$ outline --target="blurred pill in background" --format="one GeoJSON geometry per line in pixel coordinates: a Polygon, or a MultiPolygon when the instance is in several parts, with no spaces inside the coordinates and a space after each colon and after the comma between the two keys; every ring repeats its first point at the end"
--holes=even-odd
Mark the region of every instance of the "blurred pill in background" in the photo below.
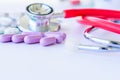
{"type": "Polygon", "coordinates": [[[77,5],[81,7],[79,8],[84,7],[93,7],[93,0],[60,0],[61,2],[65,2],[66,1],[70,3],[70,4],[74,6],[77,5]]]}
{"type": "Polygon", "coordinates": [[[8,27],[8,29],[7,27],[4,31],[4,34],[16,34],[20,33],[20,30],[17,28],[8,27]]]}
{"type": "Polygon", "coordinates": [[[70,0],[70,3],[73,5],[80,5],[81,1],[82,0],[70,0]]]}

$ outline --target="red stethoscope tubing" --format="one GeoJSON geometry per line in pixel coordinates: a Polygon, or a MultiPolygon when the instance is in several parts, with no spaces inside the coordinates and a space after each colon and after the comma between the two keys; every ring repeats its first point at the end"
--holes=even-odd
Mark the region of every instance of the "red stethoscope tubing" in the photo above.
{"type": "Polygon", "coordinates": [[[115,23],[108,20],[103,19],[95,17],[91,17],[87,16],[82,19],[78,21],[81,23],[84,23],[85,24],[94,26],[98,28],[101,28],[105,30],[110,31],[115,33],[120,34],[120,24],[115,23]]]}
{"type": "Polygon", "coordinates": [[[101,16],[108,18],[120,19],[120,11],[119,10],[115,10],[103,9],[87,8],[83,8],[85,9],[72,9],[64,10],[64,12],[65,16],[63,17],[68,18],[80,16],[93,16],[100,17],[98,16],[103,17],[101,16]]]}
{"type": "Polygon", "coordinates": [[[105,30],[120,34],[120,24],[118,24],[106,19],[102,19],[105,18],[109,18],[107,19],[111,18],[116,20],[119,19],[120,19],[120,11],[116,10],[112,10],[102,9],[95,9],[89,8],[91,9],[77,9],[67,10],[63,11],[65,12],[65,18],[68,18],[78,16],[82,16],[82,19],[79,20],[80,23],[88,24],[89,25],[104,29],[105,30]]]}

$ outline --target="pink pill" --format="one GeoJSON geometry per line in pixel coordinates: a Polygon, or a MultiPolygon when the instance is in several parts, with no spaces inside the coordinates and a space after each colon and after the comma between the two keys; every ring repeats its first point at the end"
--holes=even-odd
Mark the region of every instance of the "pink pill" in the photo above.
{"type": "Polygon", "coordinates": [[[54,37],[43,37],[45,38],[41,38],[40,43],[42,46],[47,46],[52,45],[56,43],[56,38],[54,37]]]}
{"type": "Polygon", "coordinates": [[[55,37],[57,39],[57,43],[60,43],[64,41],[66,37],[66,34],[62,32],[47,32],[46,31],[45,36],[50,37],[55,37]]]}
{"type": "Polygon", "coordinates": [[[42,37],[39,35],[29,35],[24,37],[24,42],[28,44],[32,44],[39,43],[39,42],[42,37]]]}
{"type": "Polygon", "coordinates": [[[80,4],[80,0],[70,0],[71,4],[74,5],[79,5],[80,4]]]}
{"type": "Polygon", "coordinates": [[[11,39],[14,34],[4,34],[0,35],[0,42],[4,42],[3,43],[7,42],[11,42],[12,40],[11,39]]]}
{"type": "Polygon", "coordinates": [[[13,35],[12,38],[12,42],[17,43],[25,42],[24,41],[24,37],[27,35],[21,34],[15,34],[17,35],[13,35]]]}

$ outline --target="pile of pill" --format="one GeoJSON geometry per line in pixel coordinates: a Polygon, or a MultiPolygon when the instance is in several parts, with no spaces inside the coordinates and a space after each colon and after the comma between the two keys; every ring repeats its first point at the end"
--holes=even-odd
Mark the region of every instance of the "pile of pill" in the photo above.
{"type": "Polygon", "coordinates": [[[16,18],[9,16],[9,13],[4,13],[6,14],[1,14],[0,17],[0,34],[10,34],[8,33],[12,34],[16,33],[16,34],[20,32],[20,31],[17,27],[16,28],[17,24],[16,18]]]}
{"type": "Polygon", "coordinates": [[[65,39],[66,38],[66,34],[63,32],[47,32],[43,33],[39,32],[23,32],[19,34],[4,34],[0,35],[0,42],[5,43],[9,42],[18,43],[22,43],[23,42],[27,44],[31,44],[40,43],[40,45],[45,46],[49,46],[50,45],[62,43],[65,39]]]}
{"type": "Polygon", "coordinates": [[[20,33],[20,30],[16,27],[0,27],[0,34],[16,34],[20,33]]]}

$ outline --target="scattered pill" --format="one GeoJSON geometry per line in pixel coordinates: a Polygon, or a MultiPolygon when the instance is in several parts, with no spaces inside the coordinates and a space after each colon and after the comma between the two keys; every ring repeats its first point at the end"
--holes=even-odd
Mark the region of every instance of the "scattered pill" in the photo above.
{"type": "Polygon", "coordinates": [[[79,5],[80,4],[80,0],[70,0],[70,3],[73,5],[79,5]]]}
{"type": "Polygon", "coordinates": [[[14,34],[3,34],[1,35],[0,36],[0,42],[4,42],[3,43],[7,42],[11,42],[11,39],[14,34]]]}
{"type": "Polygon", "coordinates": [[[57,39],[57,43],[60,43],[64,41],[66,37],[66,34],[62,32],[47,32],[46,31],[45,36],[51,37],[55,37],[57,39]]]}
{"type": "Polygon", "coordinates": [[[42,37],[43,36],[37,35],[28,35],[24,37],[24,42],[28,44],[30,44],[39,43],[39,42],[42,37]]]}
{"type": "Polygon", "coordinates": [[[54,37],[45,37],[40,39],[40,44],[43,46],[47,46],[52,45],[56,43],[56,38],[54,37]]]}
{"type": "Polygon", "coordinates": [[[12,42],[17,43],[25,42],[24,41],[24,37],[27,35],[21,34],[15,34],[17,35],[13,35],[12,38],[12,42]]]}
{"type": "Polygon", "coordinates": [[[12,21],[11,17],[10,19],[8,12],[6,16],[6,13],[5,16],[0,16],[0,25],[5,26],[5,27],[9,25],[11,25],[12,21]]]}
{"type": "Polygon", "coordinates": [[[18,28],[15,28],[9,27],[4,30],[4,34],[18,34],[20,32],[18,28]]]}

